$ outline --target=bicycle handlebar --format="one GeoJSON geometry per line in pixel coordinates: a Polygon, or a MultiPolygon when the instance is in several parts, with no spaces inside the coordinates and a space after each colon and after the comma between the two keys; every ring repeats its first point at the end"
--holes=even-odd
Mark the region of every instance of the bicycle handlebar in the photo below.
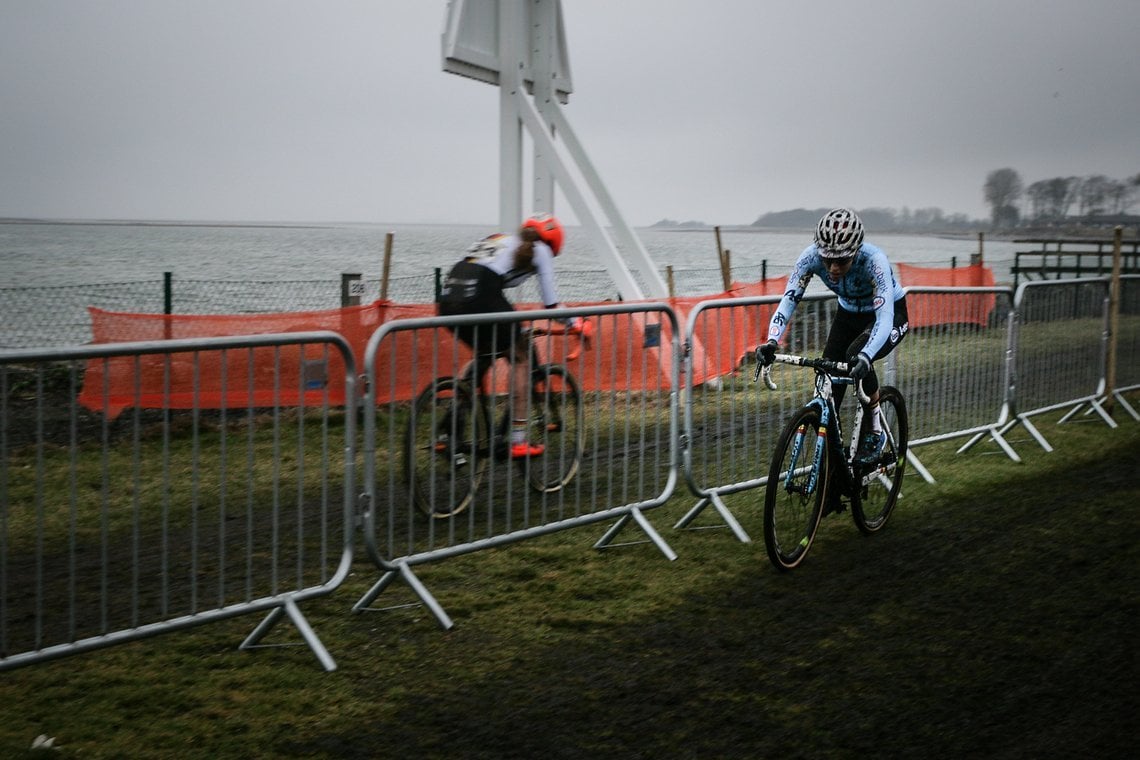
{"type": "Polygon", "coordinates": [[[755,382],[762,377],[769,390],[777,390],[778,386],[771,378],[771,370],[776,363],[789,364],[795,366],[809,367],[833,377],[848,378],[854,386],[859,399],[865,404],[870,403],[870,396],[864,393],[862,380],[854,380],[850,378],[850,371],[852,367],[851,363],[820,358],[815,359],[796,355],[782,354],[775,354],[771,364],[764,364],[762,359],[761,348],[757,347],[755,351],[757,366],[753,381],[755,382]]]}
{"type": "Polygon", "coordinates": [[[565,359],[571,361],[579,358],[583,349],[590,349],[594,332],[593,324],[582,318],[579,326],[571,326],[552,320],[547,320],[543,323],[533,323],[529,329],[530,335],[570,335],[577,336],[579,340],[579,346],[566,354],[565,359]]]}

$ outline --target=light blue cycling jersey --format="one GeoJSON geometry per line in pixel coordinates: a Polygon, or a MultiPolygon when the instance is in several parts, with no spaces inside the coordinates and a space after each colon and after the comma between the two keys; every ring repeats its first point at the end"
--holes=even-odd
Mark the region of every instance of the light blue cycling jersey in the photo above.
{"type": "Polygon", "coordinates": [[[905,295],[903,288],[895,279],[889,262],[884,252],[876,246],[863,242],[851,267],[845,275],[835,282],[831,280],[826,263],[819,254],[819,247],[813,243],[800,254],[789,277],[788,288],[770,322],[768,338],[780,342],[796,307],[802,298],[813,275],[817,275],[822,283],[837,295],[840,307],[853,312],[875,312],[875,321],[863,352],[872,358],[886,344],[894,322],[894,303],[905,295]]]}

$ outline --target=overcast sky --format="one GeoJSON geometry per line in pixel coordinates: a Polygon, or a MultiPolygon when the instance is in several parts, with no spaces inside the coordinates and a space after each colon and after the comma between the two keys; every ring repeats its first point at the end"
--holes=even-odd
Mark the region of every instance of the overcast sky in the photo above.
{"type": "MultiPolygon", "coordinates": [[[[1028,183],[1057,176],[1102,174],[1119,180],[1140,173],[1140,5],[1137,0],[818,0],[800,3],[741,0],[562,0],[574,92],[564,111],[627,220],[638,227],[665,218],[745,225],[766,211],[839,205],[924,208],[986,217],[982,188],[987,172],[1009,166],[1028,183]]],[[[0,0],[0,217],[495,223],[498,215],[498,101],[496,88],[441,71],[440,37],[448,4],[436,0],[0,0]]]]}

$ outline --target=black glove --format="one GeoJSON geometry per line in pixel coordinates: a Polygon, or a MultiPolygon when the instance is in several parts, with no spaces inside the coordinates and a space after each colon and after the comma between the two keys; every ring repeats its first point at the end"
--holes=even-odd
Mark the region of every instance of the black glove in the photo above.
{"type": "Polygon", "coordinates": [[[849,362],[849,376],[855,380],[860,381],[864,379],[871,369],[871,361],[864,353],[860,352],[854,360],[849,362]]]}
{"type": "Polygon", "coordinates": [[[758,347],[757,352],[758,359],[762,366],[770,366],[773,362],[779,344],[774,340],[770,339],[764,344],[758,347]]]}

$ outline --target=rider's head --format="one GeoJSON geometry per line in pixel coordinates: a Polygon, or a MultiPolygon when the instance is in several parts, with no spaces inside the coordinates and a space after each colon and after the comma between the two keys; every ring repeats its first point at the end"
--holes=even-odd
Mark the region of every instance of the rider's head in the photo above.
{"type": "Polygon", "coordinates": [[[815,240],[820,256],[824,259],[850,259],[856,255],[864,239],[864,226],[855,211],[849,208],[836,208],[824,215],[818,223],[815,240]]]}
{"type": "Polygon", "coordinates": [[[562,246],[564,235],[562,226],[556,218],[549,214],[537,214],[523,221],[522,229],[532,229],[536,231],[540,239],[549,246],[556,257],[559,253],[562,246]]]}

